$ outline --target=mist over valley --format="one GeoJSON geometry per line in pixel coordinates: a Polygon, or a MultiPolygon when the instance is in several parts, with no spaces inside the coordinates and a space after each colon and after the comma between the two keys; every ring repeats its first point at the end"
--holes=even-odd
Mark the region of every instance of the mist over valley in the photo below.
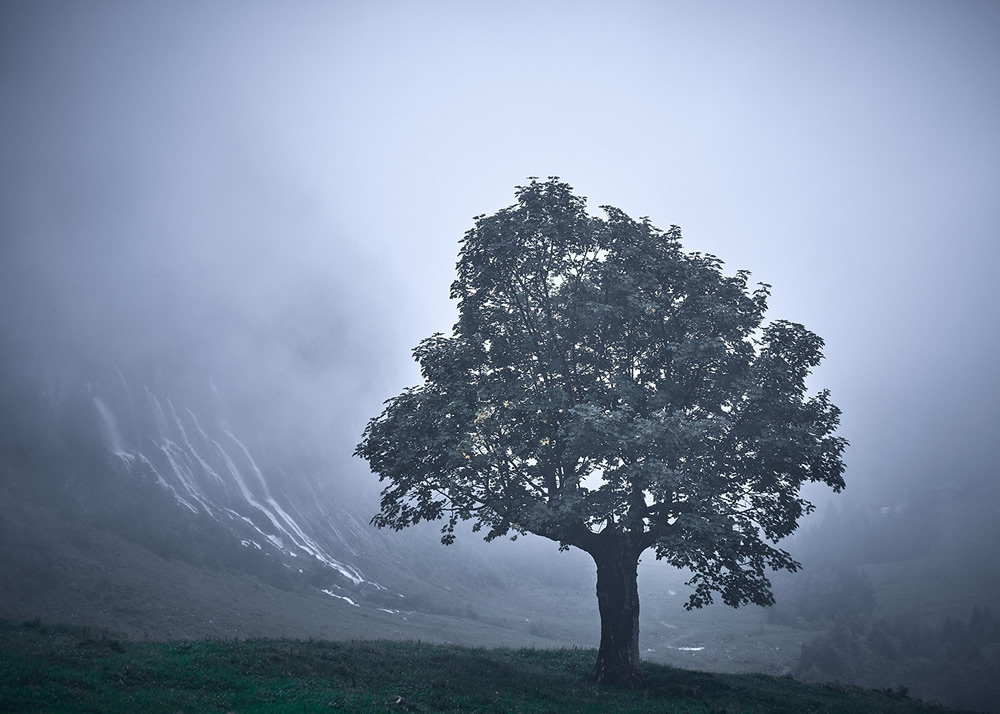
{"type": "Polygon", "coordinates": [[[668,4],[497,6],[295,3],[287,8],[258,4],[6,3],[0,13],[0,82],[6,97],[0,136],[0,619],[104,627],[140,640],[281,638],[416,641],[481,647],[597,648],[601,636],[593,559],[533,534],[487,543],[465,523],[445,548],[439,520],[396,531],[372,526],[383,484],[353,452],[385,400],[422,381],[412,349],[432,333],[452,334],[458,309],[449,296],[461,239],[479,218],[507,207],[530,176],[559,175],[585,197],[594,216],[608,203],[662,227],[682,225],[684,250],[720,255],[726,276],[742,269],[773,287],[767,318],[800,322],[824,339],[824,361],[807,379],[811,394],[828,387],[842,414],[846,491],[808,484],[802,493],[817,507],[780,546],[803,564],[800,572],[773,574],[775,606],[685,610],[691,575],[645,553],[639,567],[641,658],[709,672],[760,673],[897,690],[962,708],[995,711],[1000,697],[1000,483],[993,454],[1000,432],[995,290],[999,94],[998,11],[988,3],[857,3],[807,8],[782,2],[716,12],[668,4]]]}

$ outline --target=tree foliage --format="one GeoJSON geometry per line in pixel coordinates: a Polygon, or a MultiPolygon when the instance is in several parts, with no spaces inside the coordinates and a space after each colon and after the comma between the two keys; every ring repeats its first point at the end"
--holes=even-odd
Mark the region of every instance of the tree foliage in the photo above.
{"type": "Polygon", "coordinates": [[[517,203],[490,216],[480,215],[463,239],[451,296],[458,301],[459,318],[451,335],[434,334],[414,349],[424,382],[389,400],[382,414],[369,422],[357,450],[385,484],[375,525],[400,529],[425,520],[444,519],[442,542],[451,543],[459,520],[468,520],[489,539],[529,532],[594,553],[605,535],[614,534],[627,561],[647,550],[692,574],[689,608],[711,604],[715,592],[729,605],[773,603],[767,569],[796,569],[792,556],[775,545],[812,506],[798,493],[805,482],[823,482],[837,491],[844,487],[842,454],[847,441],[835,435],[840,413],[825,390],[809,396],[805,378],[821,360],[823,340],[799,324],[778,320],[764,324],[769,285],[750,285],[747,270],[726,276],[717,256],[682,250],[680,228],[658,229],[646,218],[635,220],[612,206],[602,206],[606,218],[591,216],[569,185],[552,178],[516,188],[517,203]]]}

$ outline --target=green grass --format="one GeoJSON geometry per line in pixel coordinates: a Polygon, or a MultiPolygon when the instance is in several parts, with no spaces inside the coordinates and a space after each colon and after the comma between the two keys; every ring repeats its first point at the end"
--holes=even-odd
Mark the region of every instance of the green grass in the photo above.
{"type": "Polygon", "coordinates": [[[909,699],[903,692],[879,692],[832,684],[813,685],[775,676],[714,674],[644,663],[645,688],[636,692],[589,684],[584,679],[595,659],[594,651],[578,649],[479,649],[417,642],[286,640],[269,639],[154,642],[129,640],[106,631],[63,625],[48,625],[36,620],[19,623],[0,620],[0,711],[7,712],[388,712],[703,712],[707,713],[916,712],[947,710],[909,699]]]}

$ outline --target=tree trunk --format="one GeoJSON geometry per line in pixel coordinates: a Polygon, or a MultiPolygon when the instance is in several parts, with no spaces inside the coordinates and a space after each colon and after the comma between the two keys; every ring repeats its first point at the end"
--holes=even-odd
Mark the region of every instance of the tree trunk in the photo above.
{"type": "Polygon", "coordinates": [[[642,684],[639,662],[639,602],[637,584],[638,554],[628,547],[628,538],[618,532],[605,537],[591,553],[597,566],[597,592],[601,622],[601,641],[596,664],[591,677],[593,681],[636,688],[642,684]]]}

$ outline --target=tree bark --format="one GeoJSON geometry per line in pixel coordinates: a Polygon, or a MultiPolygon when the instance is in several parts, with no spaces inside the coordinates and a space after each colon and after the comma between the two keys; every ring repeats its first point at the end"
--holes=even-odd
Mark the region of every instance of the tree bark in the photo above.
{"type": "Polygon", "coordinates": [[[597,566],[597,593],[601,623],[601,640],[596,664],[591,677],[593,681],[634,688],[640,687],[642,683],[639,661],[639,602],[637,584],[638,553],[630,547],[627,536],[620,533],[611,533],[601,538],[601,543],[590,552],[597,566]]]}

